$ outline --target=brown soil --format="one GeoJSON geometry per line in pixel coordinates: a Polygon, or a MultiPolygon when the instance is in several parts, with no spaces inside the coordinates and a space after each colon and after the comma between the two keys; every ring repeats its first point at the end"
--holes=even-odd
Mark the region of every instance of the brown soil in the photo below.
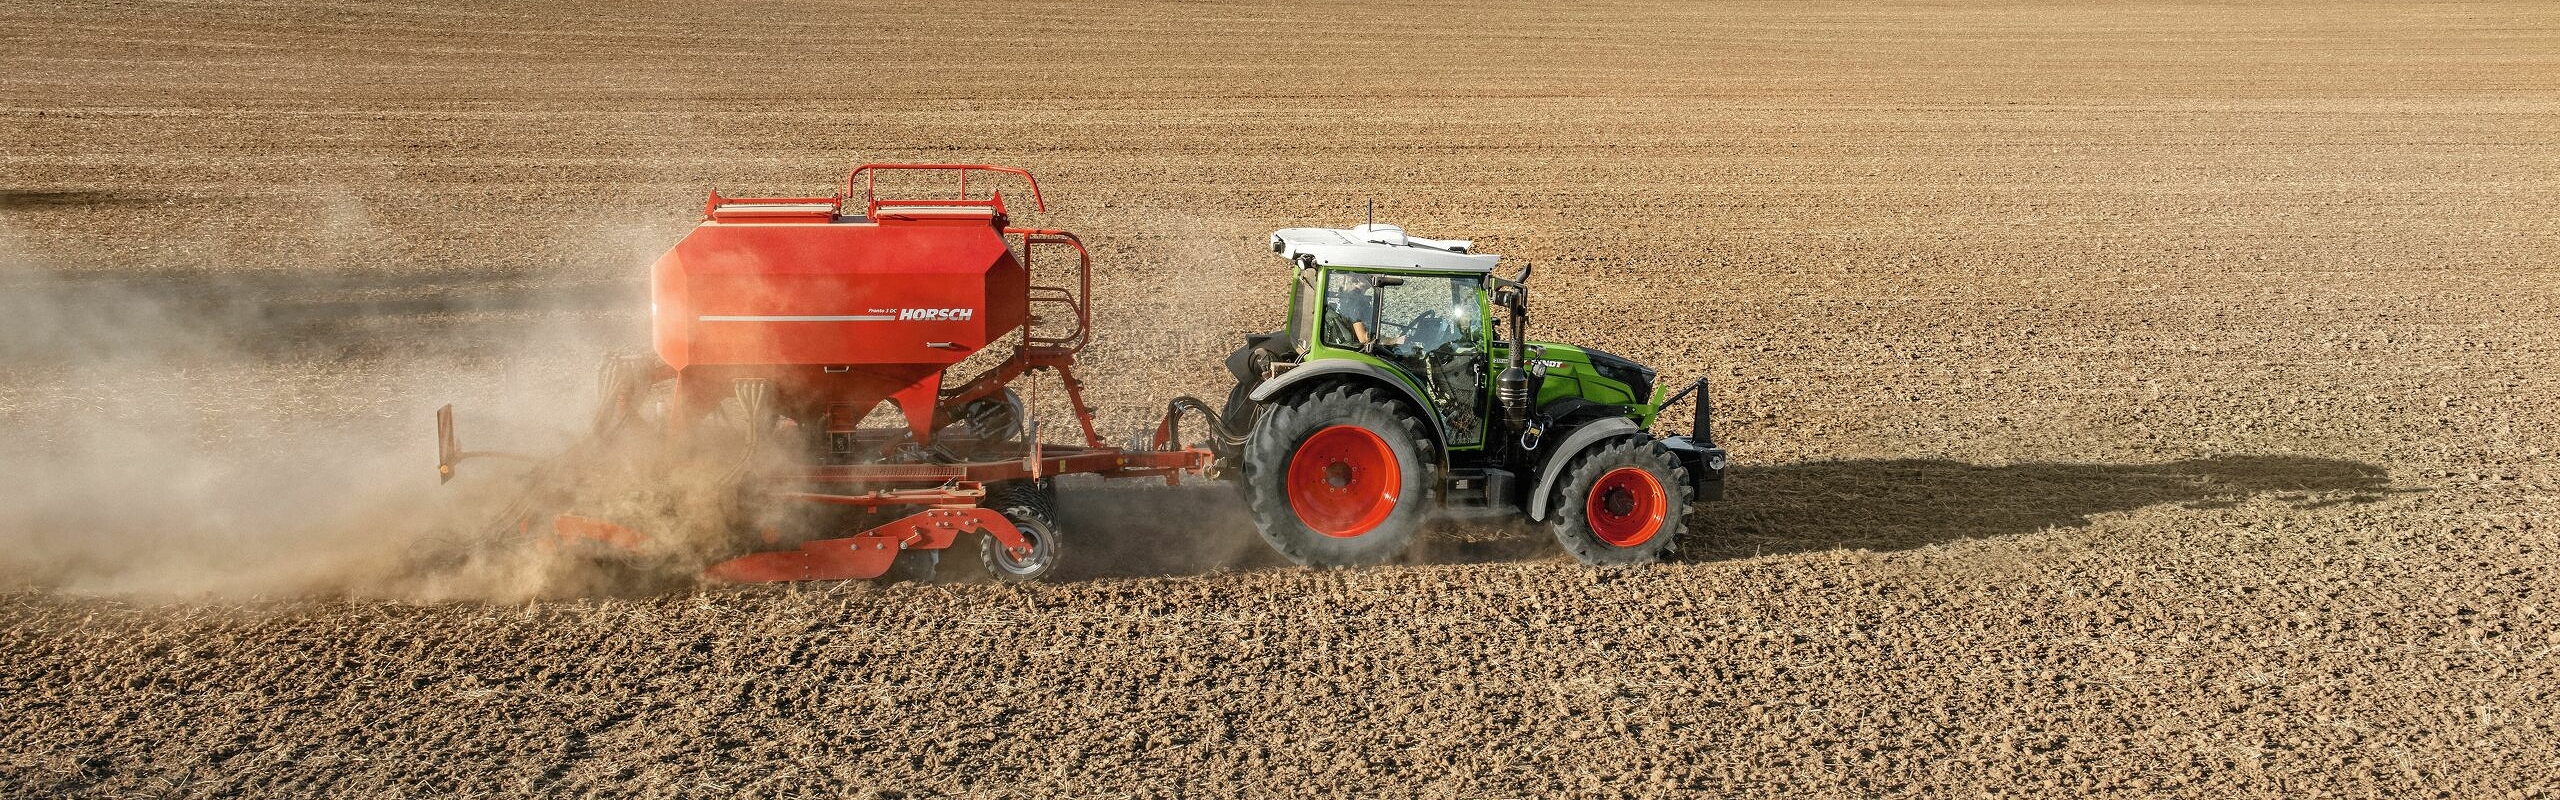
{"type": "Polygon", "coordinates": [[[2560,791],[2560,264],[2560,19],[2547,4],[1756,3],[1267,8],[1260,4],[425,3],[322,5],[219,2],[0,5],[0,369],[5,595],[0,595],[0,795],[21,796],[826,795],[988,796],[2181,795],[2531,796],[2560,791]],[[1715,380],[1734,497],[1695,516],[1683,564],[1597,573],[1528,533],[1481,525],[1450,531],[1407,566],[1315,573],[1274,565],[1222,487],[1069,486],[1075,574],[1047,585],[710,587],[665,596],[522,603],[443,601],[381,583],[377,553],[448,508],[424,468],[426,409],[456,400],[498,440],[578,403],[595,353],[638,341],[643,263],[689,225],[703,189],[815,193],[854,162],[922,159],[1008,162],[1041,174],[1059,225],[1099,244],[1102,329],[1088,362],[1111,431],[1128,431],[1171,393],[1223,391],[1215,361],[1241,332],[1269,326],[1284,278],[1258,237],[1282,225],[1347,223],[1372,198],[1383,218],[1538,264],[1536,331],[1715,380]]]}

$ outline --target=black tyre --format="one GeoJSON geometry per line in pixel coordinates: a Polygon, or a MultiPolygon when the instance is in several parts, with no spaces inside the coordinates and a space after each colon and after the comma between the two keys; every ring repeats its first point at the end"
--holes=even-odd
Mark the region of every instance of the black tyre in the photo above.
{"type": "Polygon", "coordinates": [[[993,535],[981,536],[980,559],[988,574],[998,580],[1009,582],[1038,580],[1054,571],[1060,556],[1060,542],[1055,512],[1055,492],[1053,483],[1043,481],[1016,481],[990,486],[980,506],[995,510],[1013,523],[1032,548],[1028,554],[1013,554],[993,535]]]}
{"type": "Polygon", "coordinates": [[[1260,534],[1276,550],[1301,566],[1332,567],[1378,564],[1395,558],[1407,550],[1432,507],[1437,484],[1435,450],[1421,419],[1382,389],[1338,384],[1271,405],[1257,419],[1242,456],[1246,494],[1260,534]]]}
{"type": "Polygon", "coordinates": [[[1259,407],[1250,397],[1251,384],[1240,381],[1231,388],[1222,410],[1221,423],[1227,435],[1240,435],[1249,434],[1259,407]]]}
{"type": "Polygon", "coordinates": [[[1626,565],[1658,562],[1671,552],[1684,531],[1686,510],[1693,495],[1688,473],[1677,457],[1654,441],[1637,437],[1626,437],[1602,441],[1570,460],[1549,499],[1547,524],[1565,551],[1588,565],[1626,565]]]}

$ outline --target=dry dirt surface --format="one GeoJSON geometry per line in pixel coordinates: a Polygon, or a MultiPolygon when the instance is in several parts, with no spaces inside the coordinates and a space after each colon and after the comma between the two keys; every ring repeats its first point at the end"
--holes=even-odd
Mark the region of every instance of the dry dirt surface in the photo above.
{"type": "Polygon", "coordinates": [[[0,569],[0,796],[1369,797],[2055,795],[2534,797],[2560,783],[2560,10],[2547,3],[1527,3],[1270,7],[1260,3],[140,2],[0,3],[0,569]],[[852,163],[983,160],[1037,171],[1059,225],[1098,243],[1101,326],[1087,376],[1115,433],[1176,392],[1223,392],[1216,361],[1238,334],[1271,326],[1286,278],[1259,238],[1283,225],[1346,225],[1373,198],[1382,218],[1537,264],[1535,331],[1715,381],[1722,437],[1737,457],[1731,500],[1695,513],[1681,563],[1602,573],[1563,560],[1535,534],[1477,525],[1393,567],[1316,573],[1273,564],[1222,487],[1067,487],[1072,575],[1043,585],[700,587],[657,596],[526,601],[378,568],[411,534],[502,474],[434,485],[425,413],[451,400],[494,441],[584,402],[594,356],[641,341],[644,264],[690,225],[704,191],[820,193],[852,163]]]}

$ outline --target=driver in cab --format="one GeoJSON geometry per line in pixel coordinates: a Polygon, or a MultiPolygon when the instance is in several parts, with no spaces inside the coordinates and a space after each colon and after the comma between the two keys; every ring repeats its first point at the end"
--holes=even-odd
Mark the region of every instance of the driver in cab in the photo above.
{"type": "Polygon", "coordinates": [[[1375,328],[1378,317],[1378,290],[1382,284],[1376,276],[1364,273],[1337,273],[1329,283],[1326,299],[1325,340],[1329,343],[1354,344],[1364,351],[1377,347],[1391,346],[1397,342],[1381,336],[1375,328]]]}

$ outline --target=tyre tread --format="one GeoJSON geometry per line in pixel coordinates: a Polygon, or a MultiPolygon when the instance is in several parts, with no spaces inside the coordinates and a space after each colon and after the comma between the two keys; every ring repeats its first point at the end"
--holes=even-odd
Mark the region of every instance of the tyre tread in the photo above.
{"type": "Polygon", "coordinates": [[[1686,513],[1695,492],[1687,470],[1678,457],[1645,436],[1629,435],[1602,440],[1569,460],[1548,499],[1547,526],[1563,549],[1585,565],[1608,566],[1653,563],[1669,558],[1686,532],[1686,513]],[[1593,485],[1604,472],[1623,466],[1650,466],[1671,500],[1662,530],[1654,538],[1633,547],[1618,548],[1603,541],[1590,530],[1584,507],[1593,485]]]}
{"type": "Polygon", "coordinates": [[[1423,519],[1435,505],[1439,487],[1436,442],[1414,409],[1378,388],[1354,383],[1332,383],[1273,403],[1257,416],[1242,460],[1247,499],[1258,531],[1270,546],[1295,563],[1313,567],[1345,567],[1382,563],[1402,554],[1417,535],[1423,519]],[[1385,534],[1369,545],[1347,548],[1327,547],[1322,535],[1307,531],[1297,518],[1284,489],[1265,484],[1284,477],[1296,443],[1280,441],[1283,432],[1308,423],[1309,415],[1320,415],[1316,421],[1339,419],[1362,407],[1385,409],[1412,447],[1421,473],[1420,490],[1400,499],[1399,505],[1414,504],[1414,510],[1400,508],[1382,525],[1393,526],[1359,538],[1385,534]]]}

